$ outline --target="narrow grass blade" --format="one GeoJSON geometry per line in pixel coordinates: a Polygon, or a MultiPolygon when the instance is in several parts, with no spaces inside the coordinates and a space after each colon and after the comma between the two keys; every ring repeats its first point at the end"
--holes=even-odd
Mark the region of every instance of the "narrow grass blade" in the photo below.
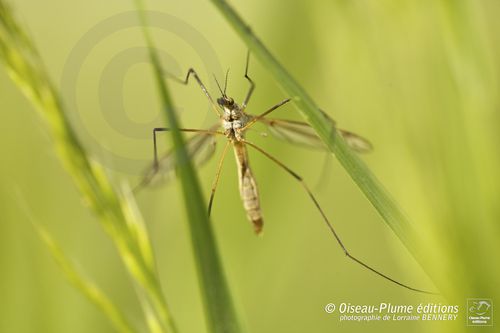
{"type": "Polygon", "coordinates": [[[152,38],[147,27],[147,21],[143,1],[136,0],[141,22],[144,27],[144,34],[150,53],[150,58],[154,69],[154,73],[168,125],[172,129],[171,133],[176,156],[179,162],[178,174],[181,184],[188,217],[190,234],[198,273],[201,291],[203,298],[208,327],[211,332],[218,333],[241,332],[240,326],[237,315],[225,277],[210,222],[206,212],[206,206],[203,198],[195,171],[186,151],[184,140],[180,132],[172,100],[169,94],[159,59],[154,46],[152,38]]]}
{"type": "Polygon", "coordinates": [[[68,280],[83,294],[103,312],[110,321],[117,332],[124,333],[139,333],[128,321],[126,317],[106,295],[94,283],[84,276],[84,274],[77,270],[77,269],[71,260],[66,256],[64,252],[47,231],[40,224],[34,224],[40,237],[50,251],[57,263],[68,280]]]}
{"type": "Polygon", "coordinates": [[[383,219],[417,260],[421,262],[423,258],[419,254],[415,232],[409,220],[398,205],[364,163],[351,151],[335,128],[334,124],[322,113],[316,104],[307,93],[293,78],[268,50],[234,9],[225,0],[211,0],[225,18],[245,43],[251,51],[261,62],[294,101],[303,116],[316,131],[325,144],[336,157],[344,168],[376,209],[383,219]]]}
{"type": "Polygon", "coordinates": [[[19,189],[15,188],[19,204],[29,220],[37,232],[39,237],[47,247],[55,260],[70,283],[72,284],[104,313],[111,323],[117,332],[124,333],[139,333],[130,323],[126,317],[104,292],[93,282],[77,269],[70,258],[64,252],[48,231],[42,225],[37,222],[19,189]]]}
{"type": "Polygon", "coordinates": [[[76,136],[66,116],[60,96],[52,84],[44,68],[42,61],[31,40],[15,20],[4,1],[0,0],[0,59],[5,65],[11,77],[37,108],[50,130],[56,150],[61,160],[82,194],[85,201],[98,217],[103,228],[114,242],[124,263],[134,281],[140,288],[162,326],[162,332],[175,333],[175,327],[171,318],[163,295],[154,261],[151,245],[144,226],[130,207],[131,199],[126,199],[124,194],[115,189],[101,166],[92,160],[76,136]]]}

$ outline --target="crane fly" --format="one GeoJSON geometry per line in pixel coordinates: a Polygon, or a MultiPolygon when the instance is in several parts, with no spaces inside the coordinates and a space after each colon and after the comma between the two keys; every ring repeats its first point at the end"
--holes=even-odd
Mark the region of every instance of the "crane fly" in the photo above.
{"type": "MultiPolygon", "coordinates": [[[[252,223],[255,234],[261,234],[263,227],[263,216],[260,205],[260,198],[256,181],[250,166],[247,147],[257,150],[289,174],[300,183],[311,199],[331,233],[347,257],[353,261],[383,278],[399,286],[418,292],[434,294],[427,291],[415,288],[400,282],[383,273],[350,254],[310,189],[300,176],[272,155],[245,138],[245,132],[257,123],[264,124],[275,137],[296,145],[300,145],[310,148],[328,150],[312,128],[307,123],[298,121],[267,118],[273,111],[290,102],[290,98],[285,99],[258,115],[252,115],[246,112],[247,106],[255,87],[254,81],[248,76],[249,58],[248,53],[244,77],[249,82],[250,86],[245,98],[241,104],[237,104],[234,99],[226,94],[228,71],[226,75],[223,90],[214,75],[221,96],[215,102],[193,67],[189,70],[184,81],[168,73],[164,74],[181,84],[188,85],[190,77],[194,77],[219,119],[217,123],[207,129],[196,129],[184,128],[179,131],[196,133],[186,141],[186,148],[190,157],[197,166],[206,162],[214,155],[217,136],[225,136],[227,140],[218,164],[208,206],[208,215],[210,216],[216,190],[219,180],[224,160],[230,146],[232,146],[238,168],[239,191],[248,220],[252,223]]],[[[141,188],[153,182],[157,178],[174,173],[176,166],[175,156],[172,150],[161,158],[158,157],[157,142],[157,133],[171,130],[163,127],[153,129],[154,164],[149,168],[141,182],[136,188],[141,188]]],[[[367,152],[373,150],[370,142],[357,134],[334,127],[334,122],[323,112],[325,117],[332,125],[332,130],[337,130],[350,148],[357,152],[367,152]]]]}

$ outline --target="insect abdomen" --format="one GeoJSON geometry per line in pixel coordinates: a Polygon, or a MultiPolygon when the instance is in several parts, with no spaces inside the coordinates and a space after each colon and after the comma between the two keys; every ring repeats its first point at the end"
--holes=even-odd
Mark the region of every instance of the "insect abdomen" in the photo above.
{"type": "Polygon", "coordinates": [[[247,168],[241,180],[240,190],[243,203],[248,218],[253,224],[255,233],[259,234],[262,230],[263,222],[260,206],[257,185],[251,171],[247,168]]]}
{"type": "Polygon", "coordinates": [[[235,155],[238,162],[238,169],[240,193],[247,216],[248,219],[252,222],[255,233],[259,234],[262,230],[263,224],[262,212],[261,212],[257,185],[250,168],[249,169],[248,158],[246,148],[243,144],[239,143],[234,144],[235,155]]]}

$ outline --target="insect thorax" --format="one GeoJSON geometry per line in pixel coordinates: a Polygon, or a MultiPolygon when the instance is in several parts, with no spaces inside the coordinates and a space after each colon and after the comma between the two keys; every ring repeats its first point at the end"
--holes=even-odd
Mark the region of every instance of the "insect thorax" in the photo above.
{"type": "Polygon", "coordinates": [[[223,116],[222,123],[224,130],[225,135],[231,140],[240,141],[244,138],[244,132],[242,129],[247,123],[249,119],[246,113],[242,110],[240,106],[235,103],[231,107],[224,106],[223,111],[223,116]]]}

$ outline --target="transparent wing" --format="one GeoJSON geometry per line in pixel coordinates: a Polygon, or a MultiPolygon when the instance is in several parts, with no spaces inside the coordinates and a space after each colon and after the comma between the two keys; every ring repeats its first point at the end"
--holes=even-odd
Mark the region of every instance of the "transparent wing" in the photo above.
{"type": "Polygon", "coordinates": [[[373,150],[373,145],[366,139],[356,134],[342,129],[338,129],[338,130],[350,148],[357,152],[361,153],[365,153],[369,152],[373,150]]]}
{"type": "MultiPolygon", "coordinates": [[[[323,150],[327,150],[324,144],[310,125],[304,122],[290,120],[276,119],[269,119],[263,118],[258,121],[267,125],[271,134],[278,138],[293,144],[315,149],[323,150]]],[[[373,148],[372,144],[367,140],[356,134],[342,129],[337,129],[352,150],[362,153],[371,151],[373,148]]]]}
{"type": "MultiPolygon", "coordinates": [[[[146,170],[143,179],[136,188],[136,190],[146,186],[152,186],[169,181],[175,174],[175,170],[178,164],[173,148],[157,160],[159,165],[155,166],[154,161],[146,170]]],[[[186,140],[186,149],[190,158],[195,166],[200,166],[206,163],[214,155],[216,148],[216,139],[214,134],[199,132],[186,140]]],[[[208,130],[215,131],[218,127],[218,125],[214,125],[208,130]]]]}

